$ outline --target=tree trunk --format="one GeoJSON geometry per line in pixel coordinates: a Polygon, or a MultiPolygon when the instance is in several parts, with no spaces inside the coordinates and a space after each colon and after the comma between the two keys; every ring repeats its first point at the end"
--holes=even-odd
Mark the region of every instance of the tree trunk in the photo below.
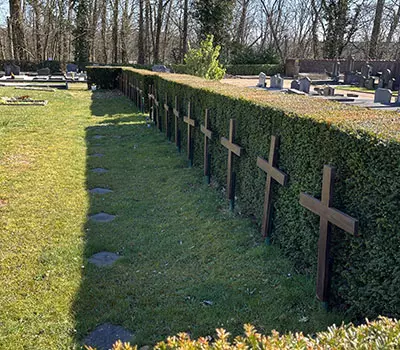
{"type": "Polygon", "coordinates": [[[144,0],[139,0],[139,21],[138,44],[137,49],[138,47],[138,54],[137,63],[140,64],[144,64],[145,62],[144,33],[144,0]]]}
{"type": "Polygon", "coordinates": [[[156,26],[155,41],[153,59],[154,63],[159,63],[159,59],[160,43],[162,24],[163,16],[163,0],[159,0],[158,3],[158,7],[156,21],[156,26]]]}
{"type": "Polygon", "coordinates": [[[241,6],[242,4],[242,6],[240,19],[237,32],[237,37],[240,44],[244,44],[245,42],[245,30],[247,18],[247,12],[249,1],[250,0],[242,0],[241,6]]]}
{"type": "Polygon", "coordinates": [[[167,45],[168,37],[169,24],[171,15],[171,12],[173,0],[171,0],[169,6],[168,13],[167,13],[165,29],[164,34],[164,41],[162,58],[163,62],[165,62],[165,58],[167,45]]]}
{"type": "Polygon", "coordinates": [[[25,45],[23,23],[23,15],[21,7],[21,3],[20,0],[9,0],[10,10],[10,17],[12,32],[12,39],[14,50],[14,58],[18,60],[22,60],[26,58],[25,49],[25,45]]]}
{"type": "Polygon", "coordinates": [[[185,54],[187,53],[188,41],[188,17],[189,13],[188,8],[188,0],[184,0],[184,6],[183,21],[183,25],[182,40],[181,47],[180,60],[182,64],[184,62],[185,54]]]}
{"type": "Polygon", "coordinates": [[[383,11],[384,5],[385,0],[377,0],[376,10],[375,14],[374,23],[371,36],[369,52],[369,58],[373,58],[372,59],[377,57],[377,45],[380,32],[380,26],[382,18],[383,11]]]}
{"type": "Polygon", "coordinates": [[[108,2],[107,0],[103,0],[102,8],[101,23],[101,31],[102,45],[103,63],[107,65],[108,60],[107,49],[107,6],[108,2]]]}
{"type": "Polygon", "coordinates": [[[119,0],[114,0],[113,12],[113,16],[112,37],[112,59],[113,63],[117,63],[118,61],[118,18],[119,0]]]}
{"type": "MultiPolygon", "coordinates": [[[[392,42],[393,36],[399,23],[400,15],[400,5],[397,10],[397,12],[394,12],[389,31],[386,39],[386,43],[389,44],[392,42]]],[[[389,46],[387,46],[387,49],[389,49],[389,46]]]]}

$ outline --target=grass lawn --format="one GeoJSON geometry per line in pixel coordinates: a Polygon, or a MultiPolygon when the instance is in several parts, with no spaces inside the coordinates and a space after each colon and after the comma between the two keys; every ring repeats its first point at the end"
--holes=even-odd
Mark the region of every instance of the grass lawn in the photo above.
{"type": "MultiPolygon", "coordinates": [[[[341,90],[346,90],[360,92],[366,93],[375,94],[376,89],[371,90],[364,87],[361,87],[346,85],[342,86],[338,86],[337,88],[341,90]]],[[[398,96],[398,91],[392,91],[392,95],[394,96],[398,96]]]]}
{"type": "Polygon", "coordinates": [[[0,106],[0,349],[15,349],[56,349],[79,348],[84,337],[97,326],[106,322],[124,326],[134,333],[134,343],[150,345],[180,331],[190,332],[193,337],[215,333],[215,327],[223,327],[234,334],[242,333],[243,323],[253,323],[262,333],[275,329],[282,332],[302,330],[307,333],[325,329],[329,325],[343,321],[343,314],[323,312],[314,297],[315,285],[314,276],[309,277],[297,274],[294,266],[282,256],[277,247],[266,247],[262,242],[258,229],[250,220],[230,214],[226,201],[219,192],[203,183],[201,169],[187,169],[184,155],[178,155],[173,145],[152,127],[148,127],[144,118],[127,98],[108,92],[93,93],[84,90],[84,85],[73,85],[71,90],[52,92],[22,91],[0,87],[0,96],[28,95],[35,98],[49,100],[48,106],[0,106]],[[116,252],[122,256],[112,267],[98,268],[87,261],[90,255],[102,251],[116,252]],[[88,222],[88,216],[100,212],[116,215],[116,219],[109,223],[88,222]],[[115,191],[104,195],[88,194],[88,188],[105,187],[115,191]],[[109,169],[108,173],[96,174],[89,170],[98,167],[109,169]],[[91,157],[101,152],[104,157],[91,157]]]}

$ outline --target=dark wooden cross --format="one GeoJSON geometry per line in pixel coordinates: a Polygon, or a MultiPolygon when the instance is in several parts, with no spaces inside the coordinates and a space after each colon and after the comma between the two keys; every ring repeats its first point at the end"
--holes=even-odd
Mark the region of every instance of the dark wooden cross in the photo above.
{"type": "MultiPolygon", "coordinates": [[[[154,88],[154,102],[155,110],[154,121],[156,126],[158,126],[159,122],[159,101],[157,99],[157,92],[154,88]]],[[[160,129],[160,126],[159,127],[160,129]]]]}
{"type": "Polygon", "coordinates": [[[330,271],[328,263],[330,246],[331,223],[349,233],[356,234],[358,230],[358,222],[359,221],[332,207],[333,201],[333,191],[335,172],[335,168],[325,164],[323,171],[323,179],[321,201],[320,201],[305,193],[300,193],[300,204],[314,213],[320,216],[320,223],[318,247],[318,264],[317,281],[316,294],[318,299],[326,304],[328,299],[330,271]]]}
{"type": "Polygon", "coordinates": [[[192,167],[193,163],[193,142],[192,131],[192,127],[195,127],[196,124],[194,119],[191,119],[191,105],[190,100],[188,103],[187,116],[184,117],[184,121],[187,125],[187,151],[189,167],[192,167]]]}
{"type": "Polygon", "coordinates": [[[168,139],[169,140],[171,139],[171,135],[169,125],[169,109],[167,95],[165,97],[164,109],[165,113],[165,128],[166,136],[168,139]]]}
{"type": "Polygon", "coordinates": [[[153,85],[150,84],[148,87],[148,92],[149,110],[150,119],[154,121],[154,98],[153,89],[153,85]]]}
{"type": "Polygon", "coordinates": [[[212,131],[208,129],[209,127],[209,121],[208,119],[209,115],[209,111],[207,108],[205,111],[205,120],[204,125],[201,125],[201,131],[204,135],[204,175],[206,178],[207,185],[208,184],[210,183],[210,159],[209,146],[209,142],[212,138],[212,131]]]}
{"type": "Polygon", "coordinates": [[[277,149],[279,145],[279,137],[271,136],[271,142],[268,161],[260,157],[257,157],[257,166],[264,171],[267,175],[266,183],[265,188],[265,195],[263,215],[262,224],[262,233],[268,245],[270,244],[270,231],[271,209],[272,208],[271,201],[271,197],[272,193],[271,188],[272,181],[273,179],[283,186],[287,184],[288,175],[279,170],[276,165],[277,161],[277,149]]]}
{"type": "Polygon", "coordinates": [[[228,149],[228,159],[227,182],[227,196],[230,202],[230,209],[232,210],[234,209],[235,189],[235,175],[233,172],[233,153],[239,157],[240,157],[242,148],[238,145],[234,143],[234,139],[236,126],[236,122],[235,119],[230,119],[230,123],[229,140],[224,137],[221,138],[221,143],[224,147],[228,149]]]}
{"type": "Polygon", "coordinates": [[[178,107],[178,96],[175,96],[175,107],[173,108],[173,112],[175,119],[175,144],[179,152],[180,152],[181,148],[181,142],[179,126],[179,121],[180,115],[178,107]]]}

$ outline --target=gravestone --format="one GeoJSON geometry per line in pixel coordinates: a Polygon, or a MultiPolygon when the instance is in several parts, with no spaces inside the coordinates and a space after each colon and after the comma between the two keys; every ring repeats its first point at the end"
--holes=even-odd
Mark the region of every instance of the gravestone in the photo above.
{"type": "Polygon", "coordinates": [[[367,64],[363,66],[361,70],[361,73],[364,78],[367,79],[372,75],[372,66],[368,64],[367,64]]]}
{"type": "Polygon", "coordinates": [[[266,86],[266,74],[262,72],[259,75],[259,81],[257,87],[265,88],[266,86]]]}
{"type": "Polygon", "coordinates": [[[90,189],[89,192],[93,194],[105,194],[113,192],[112,190],[104,188],[96,187],[97,188],[90,189]]]}
{"type": "Polygon", "coordinates": [[[347,64],[347,72],[354,72],[354,65],[355,61],[354,56],[350,55],[349,55],[346,62],[347,64]]]}
{"type": "Polygon", "coordinates": [[[155,65],[152,67],[152,71],[156,72],[169,73],[170,73],[170,69],[165,66],[166,65],[155,65]]]}
{"type": "Polygon", "coordinates": [[[392,91],[388,89],[380,88],[379,88],[375,91],[374,102],[375,103],[390,104],[391,102],[392,95],[392,91]]]}
{"type": "Polygon", "coordinates": [[[300,84],[300,89],[298,90],[305,92],[305,93],[309,93],[310,89],[311,81],[308,77],[304,77],[299,80],[300,84]]]}
{"type": "Polygon", "coordinates": [[[276,77],[275,84],[276,82],[276,88],[282,90],[284,86],[284,79],[279,75],[281,74],[277,74],[276,77]]]}
{"type": "Polygon", "coordinates": [[[300,84],[299,80],[293,80],[291,83],[291,89],[301,90],[300,89],[300,84]]]}
{"type": "Polygon", "coordinates": [[[370,89],[368,90],[372,90],[374,89],[374,85],[375,79],[372,77],[369,78],[365,80],[365,85],[364,83],[365,88],[370,89]]]}
{"type": "Polygon", "coordinates": [[[340,62],[337,60],[336,60],[333,65],[332,75],[332,79],[335,81],[337,81],[339,80],[340,72],[340,62]]]}
{"type": "Polygon", "coordinates": [[[323,90],[324,97],[325,96],[334,96],[335,94],[335,88],[334,88],[330,86],[326,86],[323,90]]]}
{"type": "Polygon", "coordinates": [[[395,79],[396,78],[390,78],[388,82],[387,87],[389,90],[393,90],[394,89],[395,79]]]}
{"type": "Polygon", "coordinates": [[[114,262],[120,258],[120,256],[114,253],[110,252],[103,252],[105,251],[94,254],[87,260],[91,263],[99,267],[109,266],[113,264],[114,262]]]}
{"type": "Polygon", "coordinates": [[[38,72],[38,75],[48,76],[51,73],[49,68],[45,67],[45,68],[38,69],[37,74],[38,72]]]}
{"type": "Polygon", "coordinates": [[[390,69],[386,69],[382,72],[383,86],[384,87],[388,87],[388,84],[391,78],[392,74],[390,69]]]}
{"type": "Polygon", "coordinates": [[[66,67],[67,71],[68,72],[78,72],[79,67],[76,64],[70,63],[69,64],[68,63],[66,67]]]}
{"type": "Polygon", "coordinates": [[[111,214],[105,213],[102,213],[104,212],[89,216],[89,218],[93,221],[101,223],[106,223],[114,220],[116,216],[111,214]]]}
{"type": "Polygon", "coordinates": [[[11,64],[6,63],[3,65],[3,69],[5,73],[5,76],[10,76],[12,71],[12,69],[11,64]]]}
{"type": "Polygon", "coordinates": [[[276,75],[272,76],[270,78],[270,87],[271,89],[275,89],[276,87],[276,75]]]}
{"type": "Polygon", "coordinates": [[[19,75],[20,73],[20,67],[18,65],[12,64],[11,65],[11,72],[15,75],[19,75]]]}

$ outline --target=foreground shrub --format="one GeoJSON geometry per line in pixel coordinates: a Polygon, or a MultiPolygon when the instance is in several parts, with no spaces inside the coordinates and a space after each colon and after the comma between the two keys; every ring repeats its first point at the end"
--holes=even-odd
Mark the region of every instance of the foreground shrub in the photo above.
{"type": "MultiPolygon", "coordinates": [[[[306,336],[301,333],[281,335],[277,332],[273,330],[272,335],[266,336],[258,333],[253,326],[248,324],[244,326],[245,335],[236,337],[231,342],[230,334],[223,329],[217,329],[217,337],[213,340],[209,337],[192,340],[188,334],[184,333],[180,333],[176,336],[170,337],[164,342],[160,342],[153,349],[160,350],[172,350],[176,349],[193,350],[197,349],[202,350],[207,350],[211,349],[215,350],[264,349],[305,349],[309,350],[314,349],[371,349],[400,349],[400,323],[392,319],[381,317],[377,321],[369,322],[363,325],[357,327],[352,324],[344,325],[340,327],[333,326],[329,327],[327,331],[318,333],[315,337],[306,336]]],[[[138,346],[132,346],[127,343],[118,342],[113,346],[113,350],[136,350],[138,346]]]]}

